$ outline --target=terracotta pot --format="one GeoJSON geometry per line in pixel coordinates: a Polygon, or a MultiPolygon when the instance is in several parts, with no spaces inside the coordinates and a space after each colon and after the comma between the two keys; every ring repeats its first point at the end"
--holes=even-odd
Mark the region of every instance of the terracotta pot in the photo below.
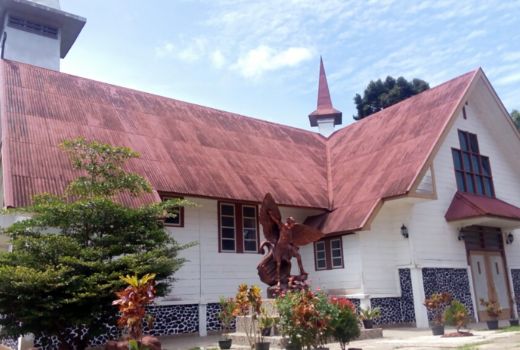
{"type": "Polygon", "coordinates": [[[443,335],[444,335],[444,325],[434,325],[430,328],[432,329],[432,333],[434,336],[443,335]]]}
{"type": "Polygon", "coordinates": [[[232,344],[232,339],[224,339],[226,340],[221,340],[218,342],[219,346],[219,348],[224,350],[225,349],[230,349],[232,344]]]}
{"type": "Polygon", "coordinates": [[[362,320],[363,325],[365,329],[372,329],[373,327],[373,320],[369,319],[365,320],[362,320]]]}
{"type": "Polygon", "coordinates": [[[486,321],[489,331],[490,330],[497,330],[498,328],[498,320],[490,320],[486,321]]]}

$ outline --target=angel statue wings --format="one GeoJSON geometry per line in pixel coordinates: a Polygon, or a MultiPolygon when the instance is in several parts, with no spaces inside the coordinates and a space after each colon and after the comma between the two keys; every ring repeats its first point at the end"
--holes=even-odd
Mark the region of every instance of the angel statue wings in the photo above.
{"type": "Polygon", "coordinates": [[[259,276],[262,281],[270,286],[269,290],[272,295],[285,290],[294,289],[301,289],[306,287],[305,281],[308,275],[304,269],[299,251],[299,247],[303,246],[318,240],[324,236],[322,232],[309,226],[296,223],[292,217],[287,218],[283,223],[280,211],[271,194],[267,193],[263,200],[259,216],[259,220],[263,228],[264,236],[266,240],[262,242],[260,247],[263,254],[267,246],[267,253],[257,267],[259,276]],[[296,258],[299,269],[299,275],[291,275],[291,262],[292,258],[296,258]]]}

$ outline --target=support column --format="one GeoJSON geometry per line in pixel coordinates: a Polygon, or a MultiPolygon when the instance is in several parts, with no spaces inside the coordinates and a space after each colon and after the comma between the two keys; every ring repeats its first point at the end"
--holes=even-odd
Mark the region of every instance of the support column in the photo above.
{"type": "Polygon", "coordinates": [[[199,336],[207,336],[207,304],[199,304],[198,308],[199,318],[199,336]]]}
{"type": "Polygon", "coordinates": [[[424,286],[423,277],[421,268],[410,268],[411,281],[412,285],[413,295],[414,309],[416,321],[416,328],[428,328],[429,324],[427,310],[423,303],[425,299],[424,286]]]}

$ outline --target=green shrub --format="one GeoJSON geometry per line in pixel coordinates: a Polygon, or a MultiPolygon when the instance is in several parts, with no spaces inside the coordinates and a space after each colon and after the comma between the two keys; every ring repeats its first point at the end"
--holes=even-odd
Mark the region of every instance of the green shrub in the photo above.
{"type": "Polygon", "coordinates": [[[445,309],[444,316],[446,323],[449,325],[455,326],[458,333],[461,327],[465,327],[469,322],[469,313],[465,305],[461,303],[461,302],[457,300],[453,300],[449,306],[445,309]]]}

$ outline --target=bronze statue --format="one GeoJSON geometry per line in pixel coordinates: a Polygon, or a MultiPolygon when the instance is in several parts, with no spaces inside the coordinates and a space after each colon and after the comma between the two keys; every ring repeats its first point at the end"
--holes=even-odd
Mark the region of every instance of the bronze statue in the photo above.
{"type": "Polygon", "coordinates": [[[284,224],[282,222],[281,213],[271,194],[269,192],[264,198],[260,212],[259,219],[262,225],[264,234],[266,241],[262,242],[260,247],[263,254],[264,248],[268,247],[268,252],[257,267],[260,278],[263,282],[269,285],[268,293],[272,296],[282,291],[296,289],[303,289],[307,287],[306,281],[308,275],[304,269],[299,251],[299,247],[311,243],[320,239],[324,236],[322,232],[309,226],[301,224],[297,224],[292,217],[287,218],[284,224]],[[297,259],[300,275],[291,275],[291,261],[293,257],[297,259]]]}

